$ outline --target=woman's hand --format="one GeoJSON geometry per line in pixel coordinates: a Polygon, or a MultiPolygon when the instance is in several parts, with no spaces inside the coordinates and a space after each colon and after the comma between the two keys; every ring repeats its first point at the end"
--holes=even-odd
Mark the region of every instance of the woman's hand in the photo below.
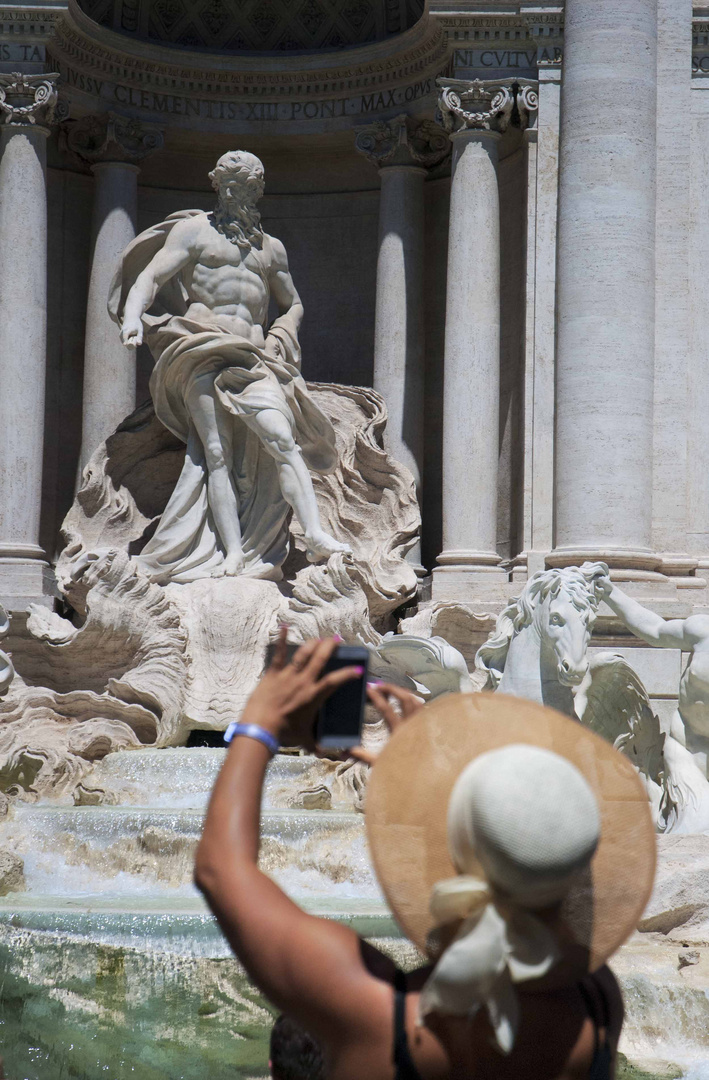
{"type": "Polygon", "coordinates": [[[322,676],[322,669],[339,643],[337,638],[313,639],[300,646],[289,663],[287,659],[287,627],[281,627],[273,661],[249,699],[240,720],[244,724],[251,723],[259,725],[273,734],[283,744],[303,747],[310,750],[315,749],[314,728],[317,711],[324,701],[341,685],[362,675],[362,666],[345,667],[322,676]]]}
{"type": "MultiPolygon", "coordinates": [[[[423,705],[422,699],[415,694],[394,684],[369,682],[367,688],[367,693],[370,701],[379,712],[391,732],[395,731],[398,727],[418,711],[423,705]],[[389,699],[393,699],[399,706],[399,713],[393,707],[389,699]]],[[[373,765],[378,754],[359,746],[349,751],[349,755],[369,765],[373,765]]]]}

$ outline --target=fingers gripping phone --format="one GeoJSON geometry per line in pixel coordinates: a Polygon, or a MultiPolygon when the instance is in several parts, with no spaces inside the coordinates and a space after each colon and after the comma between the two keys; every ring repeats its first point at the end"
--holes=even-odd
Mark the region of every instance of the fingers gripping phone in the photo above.
{"type": "Polygon", "coordinates": [[[362,646],[339,645],[333,653],[323,669],[323,675],[342,668],[357,665],[363,667],[363,674],[355,679],[350,680],[336,689],[320,708],[315,733],[316,742],[324,748],[348,749],[360,743],[365,704],[369,656],[369,650],[362,646]]]}
{"type": "MultiPolygon", "coordinates": [[[[316,722],[314,736],[316,742],[324,747],[334,749],[347,749],[359,744],[366,700],[366,688],[369,658],[369,650],[363,646],[338,645],[322,671],[322,675],[340,668],[351,666],[362,666],[363,675],[352,680],[337,689],[320,708],[316,722]]],[[[286,656],[287,662],[291,661],[300,645],[288,643],[286,656]]],[[[275,644],[267,647],[266,662],[270,666],[275,652],[275,644]]]]}

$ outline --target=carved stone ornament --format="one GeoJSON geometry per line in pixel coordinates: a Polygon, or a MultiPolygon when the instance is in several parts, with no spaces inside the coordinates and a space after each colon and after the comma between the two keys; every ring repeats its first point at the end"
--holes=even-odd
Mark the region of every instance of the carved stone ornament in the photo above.
{"type": "Polygon", "coordinates": [[[83,160],[91,164],[117,162],[136,164],[150,153],[161,148],[163,144],[163,134],[161,128],[110,112],[104,114],[87,116],[69,126],[66,135],[66,147],[83,160]]]}
{"type": "Polygon", "coordinates": [[[438,164],[449,152],[450,142],[438,125],[431,121],[418,122],[403,113],[390,121],[382,121],[356,128],[355,148],[375,165],[381,167],[396,165],[418,165],[424,167],[431,167],[438,164]]]}
{"type": "Polygon", "coordinates": [[[56,81],[59,77],[59,73],[28,75],[15,72],[10,74],[0,74],[0,105],[1,123],[7,125],[35,125],[41,127],[52,123],[57,99],[56,81]]]}
{"type": "Polygon", "coordinates": [[[438,116],[441,124],[450,135],[469,130],[504,132],[510,123],[515,103],[515,86],[514,82],[447,79],[436,79],[440,91],[438,105],[438,116]]]}
{"type": "Polygon", "coordinates": [[[515,98],[521,126],[525,128],[532,125],[533,119],[533,114],[537,113],[539,104],[538,91],[538,84],[530,82],[520,83],[517,84],[515,98]]]}

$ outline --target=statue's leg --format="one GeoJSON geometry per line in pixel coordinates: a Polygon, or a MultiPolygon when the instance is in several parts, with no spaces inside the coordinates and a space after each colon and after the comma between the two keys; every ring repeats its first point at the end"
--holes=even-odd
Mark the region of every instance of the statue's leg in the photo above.
{"type": "Polygon", "coordinates": [[[350,552],[349,546],[339,542],[322,529],[316,499],[310,474],[286,418],[277,409],[266,409],[244,418],[249,427],[257,434],[264,447],[277,463],[280,487],[284,498],[292,507],[304,531],[308,557],[312,561],[343,551],[350,552]]]}
{"type": "Polygon", "coordinates": [[[237,498],[232,476],[233,450],[232,441],[233,417],[223,409],[216,399],[214,389],[214,374],[195,379],[187,395],[186,404],[198,435],[203,445],[208,473],[207,489],[209,505],[225,551],[225,559],[221,566],[214,572],[214,576],[239,574],[243,568],[244,562],[237,498]]]}

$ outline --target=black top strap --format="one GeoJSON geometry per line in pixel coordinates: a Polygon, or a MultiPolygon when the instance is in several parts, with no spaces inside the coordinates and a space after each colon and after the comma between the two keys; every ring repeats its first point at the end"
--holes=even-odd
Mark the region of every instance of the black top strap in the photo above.
{"type": "Polygon", "coordinates": [[[590,992],[583,982],[579,982],[578,987],[585,1004],[587,1012],[592,1021],[594,1030],[594,1056],[598,1053],[600,1036],[599,1029],[601,1025],[599,1022],[599,1012],[595,995],[590,992]]]}
{"type": "Polygon", "coordinates": [[[406,1028],[406,977],[400,970],[396,969],[394,981],[395,992],[394,999],[394,1024],[393,1061],[395,1068],[395,1080],[421,1080],[410,1053],[406,1028]]]}
{"type": "Polygon", "coordinates": [[[607,998],[601,982],[591,975],[585,984],[579,981],[578,988],[585,1002],[587,1011],[593,1023],[594,1029],[594,1053],[589,1072],[589,1080],[611,1080],[612,1052],[608,1037],[610,1010],[607,998]],[[603,1028],[603,1038],[601,1042],[600,1028],[603,1028]],[[589,987],[589,983],[594,988],[592,993],[589,987]]]}

